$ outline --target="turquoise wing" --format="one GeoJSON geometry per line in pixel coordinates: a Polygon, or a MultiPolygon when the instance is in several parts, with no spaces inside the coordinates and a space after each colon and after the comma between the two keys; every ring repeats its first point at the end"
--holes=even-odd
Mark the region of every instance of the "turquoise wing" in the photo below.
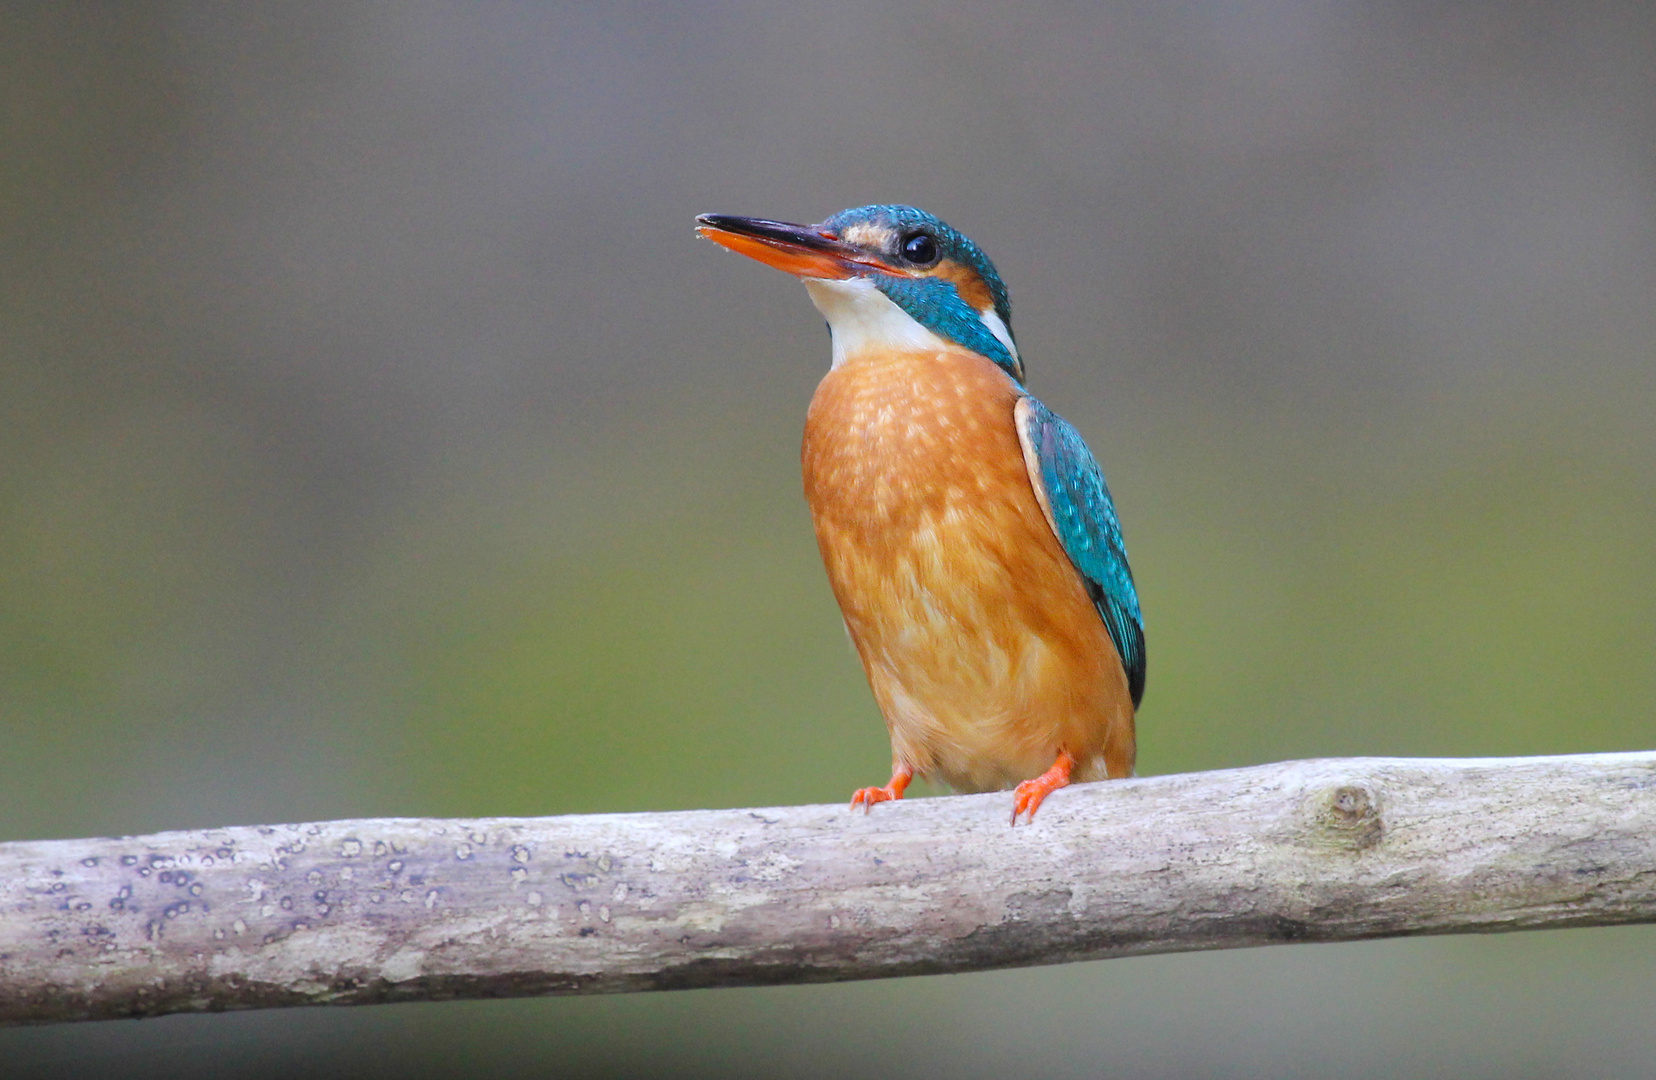
{"type": "Polygon", "coordinates": [[[1076,429],[1033,397],[1024,397],[1018,409],[1019,433],[1032,481],[1050,513],[1060,544],[1079,572],[1124,664],[1135,709],[1141,700],[1146,679],[1146,653],[1142,614],[1115,508],[1099,464],[1076,429]]]}

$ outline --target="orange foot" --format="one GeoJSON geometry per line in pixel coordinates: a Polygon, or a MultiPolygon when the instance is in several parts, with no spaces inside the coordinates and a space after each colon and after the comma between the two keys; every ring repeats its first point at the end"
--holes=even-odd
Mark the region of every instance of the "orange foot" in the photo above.
{"type": "Polygon", "coordinates": [[[894,767],[893,775],[885,787],[867,787],[859,789],[854,793],[850,805],[852,809],[862,806],[867,813],[874,804],[885,801],[893,801],[901,799],[913,776],[912,768],[900,765],[894,767]]]}
{"type": "Polygon", "coordinates": [[[1076,761],[1068,751],[1060,750],[1053,766],[1039,777],[1020,783],[1015,790],[1011,824],[1015,826],[1020,816],[1027,816],[1027,821],[1032,822],[1036,812],[1048,794],[1069,784],[1076,761]]]}

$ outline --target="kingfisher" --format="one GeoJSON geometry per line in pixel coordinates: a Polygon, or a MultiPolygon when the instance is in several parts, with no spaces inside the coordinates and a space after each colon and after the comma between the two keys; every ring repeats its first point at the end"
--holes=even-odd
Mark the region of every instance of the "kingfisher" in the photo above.
{"type": "Polygon", "coordinates": [[[1012,333],[1009,292],[984,252],[966,236],[925,211],[906,205],[872,205],[844,210],[813,226],[713,213],[697,217],[700,236],[800,278],[831,331],[831,363],[809,406],[802,447],[804,489],[828,578],[890,736],[893,762],[889,783],[854,792],[852,809],[900,799],[915,776],[939,779],[962,793],[1015,787],[1011,821],[1032,820],[1045,797],[1068,783],[1132,775],[1136,754],[1135,716],[1146,682],[1144,625],[1118,517],[1101,469],[1077,430],[1025,390],[1023,360],[1012,333]]]}

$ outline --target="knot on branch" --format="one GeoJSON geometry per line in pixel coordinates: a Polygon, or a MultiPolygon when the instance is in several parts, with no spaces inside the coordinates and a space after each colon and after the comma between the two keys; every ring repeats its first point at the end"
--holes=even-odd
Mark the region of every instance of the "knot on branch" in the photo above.
{"type": "Polygon", "coordinates": [[[1314,843],[1354,852],[1366,850],[1378,844],[1384,835],[1385,827],[1381,812],[1379,794],[1365,781],[1347,781],[1314,793],[1308,801],[1314,828],[1312,839],[1314,843]]]}

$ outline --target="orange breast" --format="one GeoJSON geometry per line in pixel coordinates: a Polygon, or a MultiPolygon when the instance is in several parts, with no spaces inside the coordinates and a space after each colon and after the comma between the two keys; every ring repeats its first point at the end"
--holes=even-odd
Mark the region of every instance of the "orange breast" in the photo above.
{"type": "Polygon", "coordinates": [[[1134,756],[1133,711],[1123,665],[1076,572],[1041,513],[1023,459],[1013,417],[1019,389],[993,362],[964,350],[939,353],[854,357],[825,376],[811,404],[803,446],[805,488],[827,573],[891,734],[895,760],[967,792],[1003,787],[1042,773],[1062,748],[1076,757],[1078,780],[1131,774],[1134,756]]]}

